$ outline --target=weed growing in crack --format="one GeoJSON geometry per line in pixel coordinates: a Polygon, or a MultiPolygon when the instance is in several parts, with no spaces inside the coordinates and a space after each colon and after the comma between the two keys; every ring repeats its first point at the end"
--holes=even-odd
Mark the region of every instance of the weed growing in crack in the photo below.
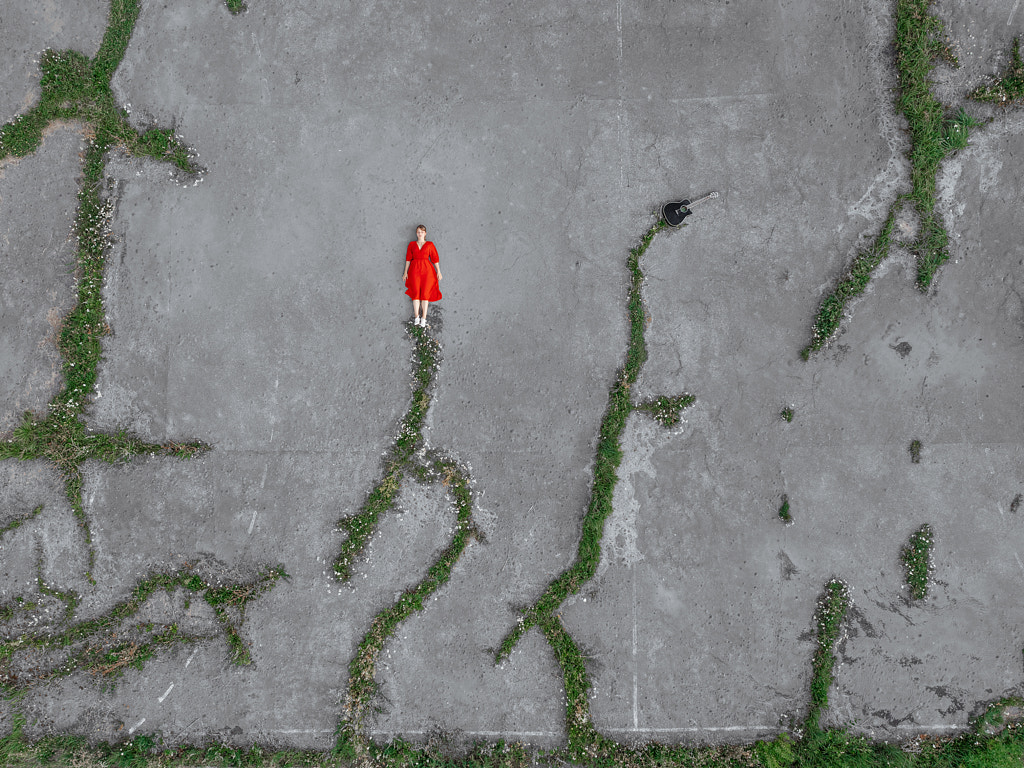
{"type": "Polygon", "coordinates": [[[589,707],[589,698],[591,686],[581,651],[556,614],[547,614],[540,619],[540,627],[554,652],[563,674],[566,702],[565,720],[568,733],[567,751],[570,759],[578,761],[590,760],[613,753],[619,746],[598,733],[591,722],[589,707]]]}
{"type": "Polygon", "coordinates": [[[76,238],[77,302],[62,322],[58,340],[64,386],[50,404],[48,416],[40,419],[27,412],[10,441],[0,444],[0,459],[43,459],[54,463],[64,480],[66,495],[85,538],[88,552],[87,580],[92,584],[95,556],[90,528],[81,499],[82,462],[92,459],[110,462],[127,460],[142,453],[159,454],[188,458],[210,449],[200,442],[149,444],[120,430],[113,435],[88,433],[82,417],[94,390],[102,350],[101,338],[109,332],[102,297],[103,276],[109,245],[113,203],[100,195],[107,150],[119,145],[134,156],[155,158],[172,164],[189,174],[199,172],[186,149],[169,130],[153,129],[140,134],[129,125],[126,113],[115,105],[109,81],[125,53],[139,13],[138,0],[111,0],[107,29],[96,57],[90,59],[75,51],[45,51],[41,59],[41,98],[37,105],[0,129],[0,158],[25,156],[39,147],[44,129],[56,120],[87,122],[90,138],[84,161],[74,232],[76,238]]]}
{"type": "Polygon", "coordinates": [[[1012,43],[1011,60],[1003,74],[988,85],[979,87],[974,90],[969,94],[969,98],[982,102],[992,103],[1003,106],[1024,103],[1024,60],[1020,52],[1020,37],[1015,37],[1012,43]]]}
{"type": "Polygon", "coordinates": [[[944,106],[932,93],[930,79],[937,59],[943,58],[956,64],[946,44],[941,39],[945,25],[929,11],[933,0],[898,0],[896,7],[896,30],[895,39],[897,72],[899,83],[898,108],[906,118],[911,139],[910,161],[912,189],[909,196],[921,219],[921,234],[914,248],[918,264],[917,284],[922,291],[927,290],[937,270],[949,257],[947,249],[948,237],[940,218],[935,212],[937,171],[942,160],[953,151],[949,138],[954,125],[959,126],[957,144],[966,145],[969,124],[946,119],[944,106]]]}
{"type": "Polygon", "coordinates": [[[940,58],[958,67],[956,58],[942,38],[945,25],[929,11],[933,0],[897,0],[894,37],[898,83],[897,107],[906,119],[910,136],[911,191],[898,196],[891,206],[879,233],[871,244],[857,254],[847,273],[821,304],[813,324],[811,342],[800,354],[804,360],[827,343],[837,332],[849,301],[865,291],[875,269],[888,255],[893,238],[893,227],[896,215],[905,202],[912,204],[920,219],[920,231],[917,240],[910,244],[917,261],[917,288],[927,292],[939,267],[949,258],[947,233],[940,216],[935,210],[937,173],[942,160],[967,145],[970,129],[981,124],[961,108],[956,115],[947,118],[945,106],[931,93],[931,74],[940,58]]]}
{"type": "Polygon", "coordinates": [[[920,440],[915,439],[911,441],[908,449],[910,454],[912,463],[920,463],[921,457],[921,453],[923,446],[920,440]]]}
{"type": "Polygon", "coordinates": [[[844,315],[848,302],[865,290],[875,269],[889,253],[896,213],[900,208],[895,202],[890,210],[879,234],[869,246],[857,254],[846,275],[832,292],[822,302],[812,328],[812,341],[801,353],[801,357],[805,360],[809,359],[811,353],[820,349],[833,337],[838,330],[844,315]]]}
{"type": "Polygon", "coordinates": [[[840,628],[850,604],[850,596],[848,586],[839,579],[832,579],[826,584],[824,592],[819,599],[815,619],[817,638],[817,646],[812,663],[811,702],[805,725],[807,732],[820,731],[820,719],[828,704],[828,692],[833,679],[833,670],[835,663],[835,645],[839,636],[840,628]]]}
{"type": "MultiPolygon", "coordinates": [[[[204,579],[191,571],[155,575],[139,583],[129,598],[101,617],[72,625],[60,632],[27,633],[8,641],[0,642],[0,683],[10,693],[16,693],[38,683],[60,678],[81,670],[105,680],[116,678],[129,668],[139,669],[161,648],[177,643],[193,643],[210,638],[202,635],[182,634],[176,624],[129,623],[153,594],[162,589],[169,593],[181,589],[198,594],[213,608],[227,640],[232,663],[243,665],[251,663],[248,649],[239,632],[248,603],[272,588],[279,580],[289,578],[282,567],[264,569],[251,583],[220,585],[204,579]],[[53,652],[67,651],[60,663],[45,663],[29,661],[25,667],[33,672],[18,674],[14,667],[15,655],[34,651],[50,656],[53,652]]],[[[59,592],[50,588],[40,578],[40,590],[66,601],[76,599],[77,595],[59,592]]]]}
{"type": "Polygon", "coordinates": [[[503,639],[495,654],[497,664],[507,657],[523,635],[551,615],[569,595],[574,594],[595,574],[600,558],[600,545],[606,520],[612,511],[613,492],[618,479],[616,474],[622,458],[620,438],[628,417],[634,408],[631,398],[631,391],[647,358],[645,336],[646,318],[641,291],[644,278],[639,261],[657,233],[668,226],[664,219],[659,219],[641,238],[639,244],[630,250],[627,264],[630,275],[630,286],[627,303],[630,331],[624,363],[609,394],[608,403],[601,423],[594,467],[594,476],[589,504],[583,519],[581,536],[574,563],[550,583],[535,603],[522,612],[515,626],[503,639]]]}
{"type": "Polygon", "coordinates": [[[0,606],[0,622],[6,622],[11,620],[20,611],[33,611],[38,607],[38,603],[34,601],[30,601],[21,596],[16,596],[10,601],[0,606]]]}
{"type": "Polygon", "coordinates": [[[335,577],[342,582],[350,580],[354,564],[365,548],[382,514],[393,508],[404,472],[409,470],[415,452],[422,441],[421,431],[430,403],[430,390],[434,374],[440,363],[440,345],[424,328],[409,325],[406,330],[414,340],[413,392],[409,408],[401,422],[398,436],[384,459],[382,478],[371,492],[358,513],[338,520],[337,527],[348,535],[332,565],[335,577]]]}
{"type": "MultiPolygon", "coordinates": [[[[414,612],[423,609],[425,600],[450,579],[453,568],[471,539],[480,536],[472,520],[473,501],[469,477],[454,459],[446,457],[435,451],[428,451],[425,459],[412,458],[407,460],[415,474],[432,482],[440,482],[450,497],[455,510],[454,532],[450,543],[428,570],[425,578],[415,586],[405,590],[391,606],[376,616],[349,665],[349,679],[342,720],[339,724],[334,754],[340,757],[368,757],[378,749],[362,732],[363,719],[377,690],[375,679],[376,662],[384,645],[400,624],[414,612]]],[[[425,330],[415,328],[421,335],[426,336],[425,330]]]]}
{"type": "Polygon", "coordinates": [[[43,554],[41,544],[37,552],[36,565],[36,580],[38,589],[41,595],[55,598],[65,605],[64,621],[70,621],[82,599],[76,591],[71,589],[63,591],[48,585],[43,576],[43,554]]]}
{"type": "Polygon", "coordinates": [[[785,407],[780,413],[780,417],[787,422],[792,422],[795,415],[795,410],[791,407],[785,407]]]}
{"type": "Polygon", "coordinates": [[[638,411],[645,412],[666,428],[679,424],[681,411],[690,406],[696,401],[696,397],[686,394],[673,397],[663,396],[646,401],[634,407],[638,411]]]}
{"type": "Polygon", "coordinates": [[[912,599],[922,599],[927,596],[928,584],[933,570],[932,551],[934,536],[930,525],[925,524],[912,534],[907,543],[901,550],[901,558],[904,568],[906,581],[912,599]]]}
{"type": "MultiPolygon", "coordinates": [[[[15,530],[25,523],[33,519],[42,512],[44,505],[38,505],[28,514],[22,517],[15,518],[0,528],[0,537],[9,532],[15,530]]],[[[1,449],[3,444],[0,444],[1,449]]]]}

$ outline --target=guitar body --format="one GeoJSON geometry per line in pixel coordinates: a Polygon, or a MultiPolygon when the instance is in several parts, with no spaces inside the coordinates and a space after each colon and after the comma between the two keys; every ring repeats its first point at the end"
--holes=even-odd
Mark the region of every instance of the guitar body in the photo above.
{"type": "Polygon", "coordinates": [[[693,213],[688,207],[691,202],[687,199],[680,201],[666,203],[662,209],[662,216],[670,227],[679,227],[683,222],[686,217],[693,213]]]}
{"type": "Polygon", "coordinates": [[[663,207],[661,212],[664,220],[671,227],[676,228],[682,226],[685,218],[692,214],[691,206],[709,199],[715,199],[719,196],[718,192],[712,192],[692,202],[688,199],[666,203],[663,207]]]}

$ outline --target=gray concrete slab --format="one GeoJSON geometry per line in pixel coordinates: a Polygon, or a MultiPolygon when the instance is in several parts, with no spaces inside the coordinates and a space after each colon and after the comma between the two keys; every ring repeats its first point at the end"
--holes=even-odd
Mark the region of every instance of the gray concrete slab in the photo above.
{"type": "MultiPolygon", "coordinates": [[[[505,664],[494,668],[491,654],[523,606],[574,558],[599,424],[626,342],[626,256],[661,201],[716,188],[723,193],[679,233],[660,235],[645,257],[650,356],[638,386],[643,396],[692,391],[699,402],[672,431],[633,416],[625,437],[626,457],[598,577],[561,611],[591,665],[594,724],[619,739],[744,741],[788,727],[806,708],[815,597],[833,574],[852,584],[854,607],[828,717],[891,739],[913,730],[960,728],[977,703],[1020,689],[1018,611],[1001,597],[1019,583],[1016,519],[1007,506],[1020,488],[1020,337],[1019,120],[1002,122],[946,169],[943,207],[957,249],[931,296],[917,294],[906,255],[887,263],[833,346],[806,364],[798,359],[818,303],[906,180],[905,139],[888,102],[893,80],[886,67],[890,5],[638,4],[529,3],[464,11],[437,4],[256,4],[236,18],[219,2],[192,0],[167,7],[146,2],[114,91],[138,126],[172,125],[210,172],[190,181],[153,162],[112,161],[115,240],[105,287],[112,329],[87,423],[95,429],[127,428],[152,441],[204,439],[214,451],[190,463],[148,456],[123,466],[87,465],[83,500],[95,534],[97,588],[85,591],[82,617],[106,611],[145,574],[190,563],[225,578],[246,578],[261,564],[283,564],[292,577],[250,606],[242,633],[252,644],[253,666],[231,667],[221,640],[165,653],[106,693],[80,675],[31,692],[24,702],[33,734],[58,730],[111,740],[143,731],[176,741],[276,742],[326,749],[336,726],[350,658],[372,618],[425,570],[452,524],[437,490],[404,485],[400,513],[386,516],[351,587],[331,582],[328,564],[341,542],[334,523],[365,500],[407,404],[410,346],[401,324],[410,312],[400,284],[403,246],[421,220],[442,254],[444,302],[431,310],[444,353],[425,438],[469,464],[486,544],[472,543],[446,586],[387,643],[378,671],[383,709],[369,725],[373,737],[517,738],[549,746],[564,740],[560,678],[540,633],[530,632],[505,664]],[[936,528],[936,583],[927,602],[905,604],[898,548],[922,521],[936,528]],[[796,522],[784,528],[774,513],[787,492],[796,522]],[[924,441],[922,464],[909,463],[909,440],[924,441]],[[792,425],[778,418],[784,405],[797,410],[792,425]]],[[[79,563],[82,545],[38,537],[46,563],[79,563]]],[[[995,39],[1012,3],[998,0],[982,34],[995,39]]],[[[970,6],[948,12],[967,31],[970,6]]],[[[26,208],[16,218],[28,232],[36,215],[26,208]]]]}
{"type": "Polygon", "coordinates": [[[40,82],[39,57],[43,50],[50,48],[55,50],[74,49],[92,57],[98,51],[106,25],[109,5],[105,0],[42,0],[29,3],[5,3],[0,12],[0,124],[8,122],[18,114],[30,109],[40,97],[40,82]]]}
{"type": "MultiPolygon", "coordinates": [[[[809,642],[814,597],[832,574],[847,579],[853,588],[855,615],[833,699],[832,724],[850,723],[879,737],[899,738],[909,732],[961,729],[980,702],[1020,690],[1019,613],[1001,600],[1020,579],[1020,522],[1008,507],[1024,485],[1020,467],[1020,301],[1014,284],[1021,265],[1019,226],[1020,172],[1003,161],[1019,153],[1020,120],[1008,120],[950,163],[943,177],[947,216],[956,245],[934,297],[913,291],[914,265],[899,255],[883,268],[831,351],[803,366],[792,363],[776,329],[728,310],[757,304],[741,292],[751,269],[736,265],[730,287],[740,298],[720,304],[699,300],[713,275],[686,282],[651,279],[647,295],[651,306],[703,307],[704,312],[655,312],[649,333],[654,340],[645,387],[654,393],[669,390],[681,371],[694,371],[701,399],[675,434],[666,437],[642,421],[632,427],[625,479],[605,551],[608,563],[592,589],[566,613],[570,626],[595,657],[595,722],[615,735],[674,736],[745,726],[736,736],[749,738],[781,716],[802,717],[809,642]],[[941,532],[933,597],[919,605],[908,605],[898,551],[911,532],[926,521],[941,532]],[[730,345],[759,372],[740,381],[728,366],[730,345]],[[784,491],[791,501],[795,524],[783,529],[774,514],[784,491]],[[910,440],[922,439],[926,454],[919,466],[909,463],[910,440]],[[795,422],[784,424],[777,413],[784,403],[795,406],[795,422]],[[716,723],[728,700],[747,707],[716,723]],[[687,357],[659,357],[656,351],[675,348],[687,357]],[[659,720],[668,711],[676,722],[659,720]]],[[[651,246],[651,274],[673,240],[651,246]]],[[[698,262],[722,265],[712,256],[698,262]]]]}
{"type": "Polygon", "coordinates": [[[79,126],[64,126],[49,131],[41,147],[32,156],[3,163],[0,168],[0,253],[7,278],[0,283],[0,437],[8,438],[26,410],[43,415],[51,398],[61,389],[63,378],[56,342],[63,317],[74,302],[74,274],[75,244],[73,228],[77,199],[76,179],[80,171],[79,153],[84,145],[79,126]]]}
{"type": "MultiPolygon", "coordinates": [[[[386,517],[351,586],[337,584],[329,573],[338,538],[327,533],[339,513],[333,503],[358,505],[362,482],[353,482],[359,473],[335,474],[345,458],[335,454],[216,452],[189,464],[149,458],[121,468],[92,468],[85,490],[97,554],[97,589],[87,595],[78,614],[84,618],[106,611],[140,579],[153,571],[191,566],[199,572],[225,579],[246,579],[260,563],[282,563],[291,577],[249,607],[241,632],[251,647],[253,665],[243,668],[230,665],[222,638],[199,645],[194,658],[188,648],[165,651],[142,672],[130,671],[110,690],[100,692],[89,675],[74,675],[49,686],[33,689],[25,699],[25,710],[32,715],[31,733],[68,730],[95,738],[116,739],[145,716],[145,732],[160,733],[170,744],[206,734],[238,743],[287,743],[321,749],[330,747],[347,679],[347,665],[374,615],[388,605],[401,590],[416,583],[449,539],[454,513],[432,488],[423,493],[414,484],[403,487],[397,514],[386,517]],[[158,700],[173,682],[175,695],[158,700]],[[159,528],[159,538],[144,533],[159,528]]],[[[528,732],[546,730],[549,718],[557,716],[557,678],[545,656],[533,656],[501,674],[515,679],[520,702],[517,714],[503,721],[508,728],[528,732]]]]}

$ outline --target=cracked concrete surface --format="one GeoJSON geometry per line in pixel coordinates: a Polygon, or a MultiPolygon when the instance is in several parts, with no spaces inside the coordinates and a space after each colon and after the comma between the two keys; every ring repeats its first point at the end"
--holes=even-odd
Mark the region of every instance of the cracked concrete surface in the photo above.
{"type": "MultiPolygon", "coordinates": [[[[913,263],[897,254],[884,265],[833,345],[804,364],[798,359],[817,305],[907,177],[900,126],[888,103],[888,5],[731,4],[532,2],[462,11],[439,4],[254,3],[238,18],[212,0],[145,4],[114,89],[138,126],[172,125],[209,172],[194,186],[155,164],[117,158],[107,167],[117,204],[105,290],[110,326],[89,426],[130,429],[148,440],[203,439],[215,449],[191,464],[144,457],[124,466],[87,465],[84,496],[95,539],[97,588],[83,586],[82,617],[103,612],[149,570],[203,559],[230,576],[280,561],[292,576],[251,606],[243,629],[255,666],[229,666],[221,640],[165,652],[105,692],[83,673],[29,693],[30,733],[58,731],[116,740],[133,728],[176,741],[272,742],[321,748],[331,745],[353,651],[375,614],[424,571],[449,524],[432,493],[406,480],[399,513],[386,517],[350,587],[329,580],[338,517],[360,507],[407,403],[410,348],[400,324],[409,312],[400,284],[403,246],[421,220],[442,254],[444,355],[425,438],[471,464],[485,544],[470,545],[450,581],[387,645],[378,672],[384,704],[369,733],[423,740],[437,731],[555,746],[563,740],[561,675],[541,634],[532,631],[500,668],[490,654],[525,605],[574,557],[598,427],[626,341],[626,255],[661,201],[719,189],[681,232],[659,234],[644,258],[650,357],[638,386],[645,397],[688,390],[699,399],[670,431],[634,414],[598,576],[562,609],[566,624],[587,655],[595,726],[616,739],[748,741],[798,722],[806,709],[814,600],[833,574],[850,583],[854,603],[827,718],[887,738],[962,727],[981,703],[1022,688],[1019,591],[1023,518],[1008,505],[1024,488],[1021,461],[1022,268],[1020,115],[1003,115],[943,168],[941,207],[954,248],[931,296],[914,290],[913,263]],[[898,548],[923,521],[936,529],[936,583],[921,604],[906,601],[898,548]],[[794,525],[776,519],[780,494],[789,495],[794,525]],[[924,442],[921,465],[909,463],[910,440],[924,442]]],[[[42,245],[67,236],[73,215],[78,134],[69,127],[0,172],[4,366],[0,430],[9,429],[22,408],[42,408],[53,390],[31,379],[58,370],[43,341],[47,310],[68,305],[70,248],[42,245]]],[[[54,583],[72,586],[85,546],[63,529],[62,491],[37,464],[0,464],[0,521],[46,503],[43,514],[2,539],[7,595],[21,582],[39,541],[54,583]]],[[[999,57],[1024,21],[1014,2],[941,2],[937,6],[962,50],[963,74],[939,73],[940,87],[959,95],[999,57]]],[[[96,51],[103,15],[81,9],[37,44],[96,51]]],[[[3,10],[4,30],[34,29],[32,12],[3,10]]],[[[13,75],[3,95],[13,116],[29,93],[13,75]]],[[[25,46],[0,46],[0,67],[25,67],[25,46]]]]}

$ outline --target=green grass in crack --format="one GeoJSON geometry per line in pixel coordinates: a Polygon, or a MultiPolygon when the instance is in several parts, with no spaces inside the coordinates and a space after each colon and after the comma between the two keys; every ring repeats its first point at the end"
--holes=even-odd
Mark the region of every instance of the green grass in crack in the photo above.
{"type": "Polygon", "coordinates": [[[912,599],[922,599],[927,596],[928,585],[932,570],[932,548],[934,541],[934,535],[930,525],[924,524],[912,534],[907,543],[901,550],[901,560],[904,567],[905,577],[912,599]]]}
{"type": "Polygon", "coordinates": [[[828,705],[828,692],[832,682],[835,663],[835,645],[838,639],[842,622],[850,605],[849,588],[840,579],[833,579],[827,583],[823,594],[819,599],[815,618],[817,646],[812,660],[811,701],[805,725],[807,732],[819,731],[821,717],[828,705]]]}
{"type": "Polygon", "coordinates": [[[894,203],[889,212],[880,232],[869,246],[858,253],[844,278],[840,280],[836,287],[822,302],[812,328],[812,341],[801,353],[802,359],[807,360],[812,352],[819,350],[833,337],[838,330],[849,301],[864,292],[875,269],[888,255],[898,205],[894,203]]]}
{"type": "Polygon", "coordinates": [[[948,236],[939,214],[935,211],[937,174],[940,164],[946,157],[967,146],[970,129],[981,124],[961,109],[954,115],[947,115],[947,109],[931,92],[931,75],[939,59],[958,64],[943,36],[944,24],[929,11],[934,0],[897,0],[895,16],[895,42],[898,83],[897,107],[906,119],[910,136],[911,192],[898,196],[891,206],[881,229],[871,244],[859,252],[845,275],[821,304],[813,325],[811,342],[800,354],[806,360],[814,352],[822,348],[837,332],[849,301],[864,292],[874,271],[889,253],[896,214],[906,202],[912,205],[921,220],[917,239],[909,245],[917,261],[917,287],[927,292],[938,269],[949,258],[948,236]]]}
{"type": "Polygon", "coordinates": [[[64,386],[51,402],[45,419],[27,412],[10,440],[0,444],[0,459],[47,460],[54,464],[64,480],[66,496],[83,531],[88,551],[87,579],[92,583],[95,555],[88,521],[81,499],[82,476],[81,463],[88,460],[121,461],[145,453],[189,458],[209,449],[201,442],[149,444],[122,431],[114,434],[95,434],[87,430],[82,416],[94,389],[102,350],[101,339],[108,331],[102,293],[103,276],[109,245],[113,203],[101,196],[106,152],[117,145],[136,156],[146,156],[166,161],[189,173],[199,170],[171,131],[155,129],[140,134],[129,125],[126,114],[115,105],[109,82],[127,47],[139,12],[137,0],[112,0],[107,28],[96,58],[90,59],[75,51],[44,51],[41,61],[41,98],[37,105],[0,129],[0,158],[26,156],[39,147],[45,127],[56,121],[86,122],[91,137],[85,154],[75,222],[77,295],[75,305],[63,320],[58,338],[64,386]]]}
{"type": "Polygon", "coordinates": [[[495,655],[496,663],[506,659],[521,637],[530,629],[550,617],[568,596],[577,592],[594,574],[599,563],[601,542],[605,522],[612,511],[613,491],[618,480],[617,473],[622,457],[620,438],[630,413],[634,410],[631,391],[648,356],[645,337],[646,317],[642,295],[643,274],[639,261],[657,233],[668,225],[660,218],[642,237],[639,244],[630,250],[627,264],[630,276],[630,285],[627,303],[630,330],[624,364],[617,374],[600,427],[590,500],[582,522],[581,536],[575,560],[571,566],[551,582],[534,604],[523,611],[514,627],[503,639],[495,655]]]}
{"type": "MultiPolygon", "coordinates": [[[[349,682],[334,753],[339,756],[366,758],[377,753],[378,748],[362,732],[364,718],[377,691],[375,679],[376,662],[384,645],[400,624],[414,612],[422,610],[426,599],[450,579],[454,566],[471,539],[480,536],[472,520],[473,500],[468,476],[455,460],[430,450],[424,460],[412,456],[403,467],[413,472],[421,482],[440,483],[447,489],[455,511],[455,524],[451,541],[427,572],[425,578],[416,585],[404,591],[391,606],[376,616],[349,665],[349,682]]],[[[423,329],[410,327],[410,333],[419,334],[420,340],[428,335],[423,329]]]]}
{"type": "Polygon", "coordinates": [[[1004,106],[1024,103],[1024,62],[1020,50],[1020,37],[1013,39],[1011,53],[1011,60],[1004,73],[991,84],[977,88],[969,94],[969,98],[982,102],[992,103],[1004,106]]]}
{"type": "Polygon", "coordinates": [[[43,505],[37,505],[31,512],[24,516],[15,518],[10,521],[0,528],[0,538],[7,533],[17,529],[25,523],[33,519],[41,513],[44,507],[43,505]]]}
{"type": "MultiPolygon", "coordinates": [[[[239,634],[247,605],[273,587],[279,580],[289,578],[282,567],[263,569],[252,582],[223,585],[213,583],[190,571],[155,575],[139,583],[128,598],[100,617],[71,625],[61,631],[42,631],[24,634],[0,644],[0,682],[10,694],[22,691],[35,684],[64,677],[80,670],[87,671],[100,679],[114,679],[129,668],[140,669],[159,649],[177,643],[192,643],[209,638],[201,635],[187,635],[180,632],[176,624],[158,624],[150,622],[128,622],[159,589],[172,594],[177,588],[199,594],[213,609],[227,640],[232,664],[245,665],[251,662],[248,647],[239,634]],[[24,666],[32,672],[18,674],[14,662],[18,654],[28,654],[39,653],[40,660],[31,660],[24,666]],[[52,657],[64,653],[58,662],[52,657]]],[[[69,599],[67,593],[56,593],[63,600],[69,599]]]]}
{"type": "Polygon", "coordinates": [[[403,476],[422,441],[421,431],[430,403],[430,390],[434,374],[440,362],[440,345],[423,328],[409,325],[407,330],[414,340],[413,392],[410,405],[400,425],[399,434],[384,460],[382,478],[371,492],[358,513],[338,520],[338,528],[348,534],[333,564],[334,576],[341,581],[348,581],[352,575],[354,564],[365,548],[381,516],[393,507],[403,476]]]}

